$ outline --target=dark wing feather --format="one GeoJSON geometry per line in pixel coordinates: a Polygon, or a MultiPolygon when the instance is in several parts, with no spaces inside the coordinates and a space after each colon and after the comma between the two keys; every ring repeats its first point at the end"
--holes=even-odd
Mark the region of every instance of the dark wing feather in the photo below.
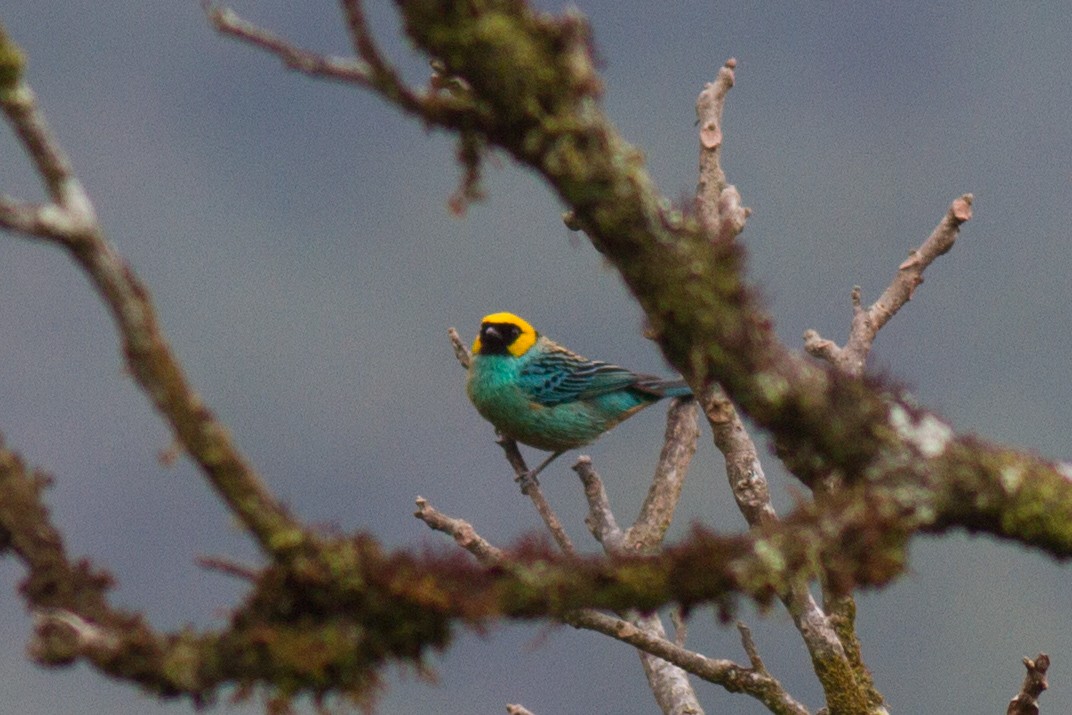
{"type": "Polygon", "coordinates": [[[519,373],[519,384],[534,402],[549,406],[585,399],[634,386],[641,377],[626,369],[600,361],[589,360],[558,346],[550,346],[547,350],[532,356],[531,361],[519,373]]]}

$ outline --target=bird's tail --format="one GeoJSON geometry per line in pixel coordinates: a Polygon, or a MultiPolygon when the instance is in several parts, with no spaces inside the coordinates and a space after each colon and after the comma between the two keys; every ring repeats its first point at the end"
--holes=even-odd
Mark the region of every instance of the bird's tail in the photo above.
{"type": "Polygon", "coordinates": [[[654,377],[645,377],[636,383],[636,387],[659,397],[675,397],[692,396],[693,393],[684,380],[667,380],[654,377]]]}

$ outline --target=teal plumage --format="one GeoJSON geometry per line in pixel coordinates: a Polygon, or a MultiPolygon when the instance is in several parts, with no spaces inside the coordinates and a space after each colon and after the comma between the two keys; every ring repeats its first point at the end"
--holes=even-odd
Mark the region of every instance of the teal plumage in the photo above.
{"type": "Polygon", "coordinates": [[[692,395],[690,389],[681,380],[663,380],[653,376],[634,373],[618,366],[582,357],[538,334],[526,321],[511,313],[496,313],[485,317],[473,346],[466,391],[480,414],[495,426],[501,434],[533,447],[554,452],[552,459],[560,453],[589,443],[631,415],[665,397],[692,395]]]}

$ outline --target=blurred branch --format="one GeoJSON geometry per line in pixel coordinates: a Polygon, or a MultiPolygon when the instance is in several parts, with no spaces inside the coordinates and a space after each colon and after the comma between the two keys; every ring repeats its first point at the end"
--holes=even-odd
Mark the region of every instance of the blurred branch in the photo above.
{"type": "Polygon", "coordinates": [[[1007,715],[1037,715],[1040,711],[1038,700],[1039,695],[1048,688],[1047,673],[1050,663],[1048,654],[1040,653],[1035,660],[1024,658],[1023,662],[1027,671],[1021,690],[1010,702],[1007,711],[1007,715]]]}
{"type": "Polygon", "coordinates": [[[198,556],[196,560],[197,565],[206,570],[213,571],[245,581],[254,582],[260,575],[260,570],[221,556],[198,556]]]}
{"type": "MultiPolygon", "coordinates": [[[[665,634],[656,636],[646,629],[619,618],[601,613],[593,609],[577,609],[563,613],[560,620],[575,627],[595,631],[626,643],[712,683],[721,685],[731,692],[741,692],[756,698],[773,712],[784,715],[807,715],[807,709],[792,699],[769,673],[743,667],[727,660],[716,660],[688,650],[666,639],[665,634]]],[[[481,537],[468,522],[442,514],[423,499],[418,498],[416,517],[432,528],[449,535],[476,558],[481,564],[511,570],[516,564],[510,553],[493,546],[481,537]]]]}
{"type": "MultiPolygon", "coordinates": [[[[461,132],[478,133],[539,173],[572,210],[572,220],[616,267],[642,306],[667,357],[696,389],[717,381],[738,408],[772,433],[788,467],[807,484],[833,475],[883,493],[860,498],[898,503],[910,484],[923,490],[904,505],[905,517],[889,520],[893,532],[884,541],[904,544],[912,532],[960,526],[1010,538],[1060,556],[1072,550],[1072,533],[1057,519],[1022,518],[1013,512],[1037,496],[1038,485],[1045,483],[1061,511],[1072,501],[1072,487],[1057,467],[1029,453],[1017,452],[956,435],[942,420],[892,396],[886,387],[855,379],[802,358],[778,342],[769,317],[742,278],[742,252],[733,241],[713,241],[700,225],[669,210],[644,170],[639,152],[627,144],[597,108],[601,84],[592,62],[588,26],[575,12],[556,17],[531,11],[524,3],[491,1],[476,11],[466,3],[437,4],[405,1],[400,6],[406,34],[451,76],[460,79],[475,104],[472,111],[451,116],[421,115],[427,121],[461,132]],[[1006,480],[1009,473],[1033,478],[1006,480]]],[[[894,572],[903,568],[903,553],[885,562],[894,572]]],[[[893,574],[881,569],[864,580],[884,580],[893,574]]]]}
{"type": "MultiPolygon", "coordinates": [[[[809,652],[815,672],[824,690],[829,710],[834,713],[876,712],[883,710],[883,698],[874,687],[869,671],[863,664],[852,626],[839,630],[834,626],[845,622],[827,615],[816,602],[811,592],[808,578],[791,581],[779,595],[809,652]]],[[[700,121],[700,177],[695,202],[703,224],[717,241],[732,241],[743,228],[748,212],[739,208],[739,195],[728,183],[720,163],[720,152],[724,137],[721,121],[726,95],[733,84],[735,61],[730,59],[720,71],[717,81],[707,85],[697,98],[697,111],[700,121]]],[[[778,517],[771,503],[769,487],[754,443],[732,403],[716,384],[703,397],[704,409],[713,433],[714,443],[724,457],[727,478],[739,509],[751,528],[777,523],[778,517]]],[[[754,663],[761,662],[746,626],[739,624],[745,647],[754,663]]],[[[852,603],[851,594],[844,597],[852,603]]]]}
{"type": "MultiPolygon", "coordinates": [[[[946,214],[920,248],[912,251],[909,258],[902,263],[890,284],[880,297],[866,310],[861,304],[861,290],[859,286],[853,287],[852,296],[853,315],[849,338],[844,348],[822,337],[814,330],[805,331],[804,348],[811,354],[827,361],[847,376],[858,378],[863,375],[872,346],[878,332],[911,298],[915,290],[923,281],[923,272],[936,258],[951,250],[963,223],[970,220],[973,198],[971,194],[965,194],[952,202],[946,214]]],[[[862,650],[855,628],[855,603],[852,596],[824,589],[826,606],[833,624],[843,644],[861,683],[872,693],[876,695],[870,673],[862,662],[862,650]]],[[[838,480],[832,476],[816,482],[818,496],[837,487],[838,480]]]]}
{"type": "MultiPolygon", "coordinates": [[[[816,673],[826,693],[829,706],[833,712],[870,712],[869,707],[880,707],[883,699],[874,688],[869,673],[851,655],[831,619],[816,602],[810,591],[807,578],[790,583],[780,596],[810,654],[816,673]]],[[[713,432],[715,444],[724,457],[727,477],[741,513],[753,529],[778,523],[778,517],[770,501],[769,489],[755,445],[732,404],[721,390],[715,387],[706,394],[704,408],[713,432]]],[[[746,651],[750,640],[742,630],[742,638],[746,638],[746,651]]]]}
{"type": "MultiPolygon", "coordinates": [[[[22,235],[42,239],[64,248],[82,269],[109,308],[121,337],[128,368],[136,381],[174,431],[178,440],[264,550],[273,554],[292,547],[301,539],[300,528],[266,489],[231,440],[229,432],[191,388],[158,323],[149,293],[132,269],[105,238],[91,202],[38,107],[33,92],[17,73],[0,90],[0,108],[46,187],[52,202],[36,206],[5,197],[0,200],[0,228],[22,235]]],[[[11,41],[0,30],[0,58],[14,52],[11,41]]]]}
{"type": "MultiPolygon", "coordinates": [[[[601,543],[606,553],[612,556],[658,553],[678,502],[688,466],[695,451],[698,434],[694,399],[673,399],[668,411],[664,444],[647,497],[636,521],[624,534],[619,528],[601,480],[587,456],[580,457],[574,467],[583,484],[590,511],[585,521],[594,537],[601,543]]],[[[668,715],[680,713],[702,714],[702,709],[684,671],[676,665],[642,650],[639,654],[651,690],[662,711],[668,715]]],[[[632,625],[647,635],[667,643],[665,628],[658,613],[642,614],[623,614],[632,625]]]]}
{"type": "Polygon", "coordinates": [[[290,681],[292,688],[308,681],[317,669],[293,659],[291,653],[313,648],[328,661],[345,653],[347,665],[337,672],[336,690],[358,694],[375,687],[377,667],[386,656],[381,644],[369,631],[322,622],[300,629],[271,617],[248,604],[235,613],[230,629],[200,632],[187,628],[173,634],[154,632],[140,614],[114,608],[106,599],[113,578],[86,559],[71,561],[61,537],[41,499],[50,478],[27,468],[17,454],[0,444],[0,553],[11,553],[26,567],[26,576],[19,589],[34,617],[34,633],[28,649],[34,660],[43,665],[67,665],[82,658],[104,674],[141,685],[146,691],[163,696],[187,695],[197,706],[212,702],[217,688],[226,683],[290,681]],[[324,643],[333,643],[338,653],[324,651],[324,643]]]}
{"type": "Polygon", "coordinates": [[[465,82],[445,71],[441,63],[433,63],[433,73],[426,89],[420,90],[407,85],[381,51],[368,25],[361,0],[339,0],[356,58],[349,59],[315,53],[300,47],[255,24],[243,19],[233,11],[210,0],[202,0],[202,7],[213,27],[219,32],[274,55],[288,68],[315,78],[344,82],[374,90],[399,107],[429,123],[449,125],[459,130],[458,156],[465,169],[460,186],[450,202],[452,210],[461,214],[469,202],[483,197],[480,187],[480,166],[486,146],[480,135],[468,129],[475,120],[481,122],[485,108],[473,101],[465,82]]]}
{"type": "MultiPolygon", "coordinates": [[[[458,132],[469,185],[484,147],[498,146],[543,176],[571,211],[571,220],[616,267],[648,316],[664,353],[697,390],[718,382],[741,411],[773,434],[789,468],[807,484],[835,473],[846,487],[740,536],[722,537],[697,529],[689,540],[655,557],[579,558],[534,546],[512,558],[510,568],[479,568],[450,559],[387,551],[363,533],[332,538],[306,533],[264,487],[222,426],[190,387],[160,329],[147,290],[104,236],[90,201],[44,121],[23,75],[22,54],[0,29],[0,107],[40,176],[50,200],[39,205],[5,197],[0,202],[0,227],[59,245],[84,269],[117,323],[129,369],[211,483],[274,561],[262,571],[226,632],[153,634],[138,616],[111,610],[103,597],[109,579],[86,563],[70,563],[38,497],[44,478],[29,473],[6,450],[0,457],[0,548],[14,552],[29,570],[23,591],[41,623],[34,651],[46,663],[67,663],[81,656],[105,672],[167,695],[186,693],[199,702],[222,683],[276,682],[284,692],[367,691],[386,660],[419,661],[428,648],[445,648],[455,622],[481,625],[498,618],[566,617],[582,608],[651,610],[672,600],[687,606],[714,600],[726,611],[740,593],[764,603],[815,575],[819,563],[833,592],[886,583],[903,571],[910,536],[958,527],[1017,540],[1057,556],[1072,556],[1072,467],[955,434],[941,419],[889,394],[889,389],[803,359],[776,339],[769,316],[743,277],[743,251],[733,241],[713,240],[710,227],[670,210],[644,169],[640,153],[621,138],[599,109],[600,84],[586,22],[573,11],[558,17],[533,11],[522,2],[434,3],[401,0],[406,35],[438,64],[441,81],[422,93],[402,85],[374,44],[358,3],[343,4],[361,64],[341,65],[364,73],[358,82],[426,121],[458,132]]],[[[907,277],[870,321],[883,322],[908,298],[932,257],[923,249],[901,267],[907,277]]],[[[747,215],[728,186],[718,191],[719,213],[737,227],[747,215]]],[[[239,32],[231,36],[283,56],[285,41],[239,32]]],[[[222,33],[237,19],[226,10],[205,6],[222,33]]],[[[957,226],[971,214],[964,200],[949,212],[957,226]]],[[[720,146],[709,124],[703,124],[712,152],[720,146]]],[[[832,713],[850,711],[852,704],[830,703],[832,713]]]]}
{"type": "Polygon", "coordinates": [[[473,110],[472,106],[461,100],[457,93],[440,92],[438,87],[431,87],[423,93],[406,85],[382,54],[368,28],[361,1],[343,0],[339,2],[347,21],[347,26],[357,57],[348,58],[326,55],[302,48],[270,31],[244,19],[232,10],[209,0],[202,0],[202,8],[213,27],[221,34],[241,41],[275,56],[288,68],[316,78],[345,82],[377,91],[405,110],[421,116],[435,116],[437,121],[453,121],[456,117],[473,110]]]}

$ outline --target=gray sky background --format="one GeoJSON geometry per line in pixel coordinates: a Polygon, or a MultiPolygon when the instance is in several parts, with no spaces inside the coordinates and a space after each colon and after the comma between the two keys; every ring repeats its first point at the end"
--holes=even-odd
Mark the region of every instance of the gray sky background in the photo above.
{"type": "MultiPolygon", "coordinates": [[[[271,487],[307,521],[375,531],[390,546],[449,545],[410,516],[418,494],[503,545],[537,528],[537,517],[518,494],[488,427],[468,404],[444,330],[455,325],[469,338],[484,313],[510,309],[577,351],[643,371],[668,371],[653,345],[640,336],[640,311],[590,246],[561,225],[561,206],[535,178],[504,159],[487,174],[488,199],[457,219],[445,207],[458,177],[449,136],[425,130],[367,93],[290,74],[272,59],[211,32],[196,2],[43,2],[5,0],[0,17],[30,55],[30,79],[114,241],[151,287],[169,337],[202,396],[224,419],[271,487]]],[[[724,167],[755,213],[742,237],[782,338],[798,348],[805,328],[844,340],[854,283],[872,300],[959,193],[975,193],[975,215],[954,250],[933,266],[914,300],[879,336],[875,362],[961,429],[1067,459],[1072,407],[1069,383],[1072,226],[1072,13],[1043,3],[669,3],[578,0],[592,23],[604,70],[606,111],[646,154],[651,172],[666,194],[676,197],[696,184],[695,96],[728,56],[739,59],[738,82],[726,107],[724,167]]],[[[155,457],[170,435],[123,371],[112,324],[90,288],[64,256],[46,247],[0,235],[0,431],[10,446],[57,478],[48,500],[74,554],[88,555],[116,573],[116,602],[146,611],[158,628],[219,625],[241,585],[194,566],[199,553],[251,559],[256,555],[188,462],[163,469],[155,457]]],[[[895,586],[860,597],[859,626],[868,662],[893,712],[1001,713],[1022,679],[1021,656],[1047,651],[1054,660],[1043,712],[1072,712],[1072,615],[1067,568],[1016,547],[958,535],[914,542],[911,569],[895,586]]],[[[499,713],[513,701],[540,713],[655,713],[635,653],[596,634],[512,624],[480,636],[465,633],[437,663],[438,685],[393,671],[382,713],[499,713]]],[[[23,655],[30,620],[13,591],[22,571],[9,559],[0,569],[0,711],[26,715],[192,713],[189,703],[162,704],[80,667],[45,673],[23,655]]],[[[653,408],[589,448],[623,520],[636,511],[662,435],[662,411],[653,408]]],[[[242,0],[239,12],[315,50],[346,52],[336,4],[242,0]]],[[[785,613],[746,614],[771,671],[814,710],[822,703],[803,649],[785,613]]],[[[694,519],[735,531],[741,524],[706,429],[675,534],[694,519]]],[[[577,542],[586,542],[581,489],[564,458],[542,481],[577,542]]],[[[0,134],[0,191],[32,200],[43,194],[7,131],[0,134]]],[[[690,644],[711,656],[744,660],[736,635],[702,612],[694,615],[690,644]]],[[[391,7],[370,1],[385,46],[415,81],[427,68],[401,41],[391,7]]],[[[707,712],[762,713],[753,701],[698,683],[707,712]]],[[[787,507],[800,488],[766,460],[778,503],[787,507]]]]}

